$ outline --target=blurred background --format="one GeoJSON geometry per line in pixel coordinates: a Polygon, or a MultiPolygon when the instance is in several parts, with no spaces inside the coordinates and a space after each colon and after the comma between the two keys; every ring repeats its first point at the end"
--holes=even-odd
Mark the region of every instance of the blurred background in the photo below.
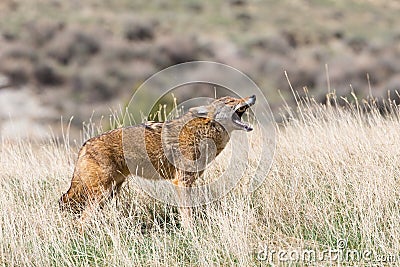
{"type": "MultiPolygon", "coordinates": [[[[68,0],[1,0],[0,5],[0,136],[10,138],[18,136],[46,138],[51,132],[57,136],[67,127],[71,117],[71,137],[76,138],[82,128],[82,123],[90,120],[107,125],[110,112],[127,104],[136,88],[152,74],[174,64],[195,60],[212,60],[230,65],[249,75],[265,93],[277,117],[284,98],[289,104],[293,104],[293,97],[284,73],[286,70],[294,88],[301,93],[305,87],[316,100],[323,102],[328,91],[327,75],[330,89],[340,95],[347,95],[353,90],[357,96],[364,97],[371,91],[374,96],[387,98],[388,91],[395,97],[395,90],[400,89],[400,1],[370,0],[242,0],[210,1],[190,0],[186,1],[164,0],[147,1],[129,0],[68,0]]],[[[186,98],[184,90],[179,92],[176,99],[186,98]]]]}

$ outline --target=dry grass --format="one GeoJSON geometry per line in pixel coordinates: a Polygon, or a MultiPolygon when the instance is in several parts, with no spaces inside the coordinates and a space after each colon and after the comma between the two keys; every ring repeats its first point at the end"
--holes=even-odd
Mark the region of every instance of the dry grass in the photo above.
{"type": "Polygon", "coordinates": [[[57,199],[67,189],[73,169],[76,149],[54,144],[41,145],[24,142],[12,143],[2,140],[0,155],[0,222],[0,261],[3,266],[208,266],[258,266],[257,251],[266,245],[274,249],[315,249],[319,251],[329,248],[336,249],[338,239],[346,239],[348,249],[369,250],[376,255],[393,255],[400,250],[399,182],[400,170],[400,131],[399,110],[394,107],[391,115],[383,117],[375,110],[366,114],[354,104],[344,108],[331,108],[304,102],[288,121],[277,127],[277,150],[272,168],[263,186],[250,196],[243,195],[239,189],[222,200],[197,210],[196,218],[197,226],[192,232],[182,231],[176,211],[172,208],[139,195],[127,186],[123,197],[109,204],[105,209],[94,216],[83,236],[77,232],[70,218],[66,218],[58,212],[57,199]]]}

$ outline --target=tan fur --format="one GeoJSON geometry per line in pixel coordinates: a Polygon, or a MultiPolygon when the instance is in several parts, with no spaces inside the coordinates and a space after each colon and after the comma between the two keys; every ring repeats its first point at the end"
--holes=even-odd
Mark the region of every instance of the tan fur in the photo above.
{"type": "MultiPolygon", "coordinates": [[[[234,129],[229,119],[223,117],[224,113],[233,112],[238,106],[242,106],[250,101],[246,108],[254,103],[255,96],[242,99],[226,97],[215,100],[211,105],[191,109],[180,118],[162,123],[150,122],[134,126],[116,129],[90,139],[84,143],[79,153],[70,187],[68,191],[60,198],[60,206],[82,216],[96,206],[101,205],[109,198],[118,192],[126,177],[131,174],[130,169],[137,170],[137,173],[131,173],[149,179],[159,179],[160,175],[164,179],[170,180],[174,185],[179,186],[191,187],[197,178],[202,175],[203,170],[193,172],[180,170],[172,164],[164,153],[162,141],[170,145],[178,146],[183,156],[190,160],[196,160],[200,152],[199,144],[206,138],[212,139],[216,146],[216,155],[222,151],[229,140],[229,132],[234,129]],[[125,158],[131,164],[129,169],[125,158]],[[130,149],[125,149],[124,145],[128,145],[130,149]],[[176,136],[175,140],[168,136],[176,136]],[[154,168],[159,174],[153,173],[154,168]],[[162,139],[162,134],[167,135],[162,139]]],[[[181,208],[181,217],[191,217],[191,211],[187,208],[181,208]]]]}

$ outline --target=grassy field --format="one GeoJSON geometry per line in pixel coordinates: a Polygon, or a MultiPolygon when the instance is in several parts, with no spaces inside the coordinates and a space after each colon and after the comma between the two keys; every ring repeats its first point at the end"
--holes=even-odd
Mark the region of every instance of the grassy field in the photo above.
{"type": "MultiPolygon", "coordinates": [[[[50,143],[46,144],[2,141],[0,153],[0,256],[1,266],[252,266],[267,265],[268,261],[260,261],[266,255],[279,264],[278,254],[271,254],[272,250],[291,252],[292,260],[305,249],[317,252],[315,262],[322,264],[336,263],[335,255],[320,257],[324,250],[343,249],[340,261],[367,262],[384,257],[389,262],[397,259],[386,257],[396,255],[400,249],[399,177],[400,173],[400,131],[399,110],[394,107],[390,116],[382,117],[375,108],[367,114],[356,105],[339,108],[328,107],[304,101],[286,122],[277,126],[277,148],[274,162],[265,182],[255,193],[249,196],[237,189],[219,202],[211,204],[196,210],[196,228],[191,231],[183,231],[179,224],[179,217],[174,209],[146,198],[127,185],[118,201],[111,202],[88,222],[84,233],[80,234],[74,226],[72,219],[61,214],[58,209],[57,200],[67,188],[72,174],[77,148],[50,143]],[[368,258],[345,257],[346,251],[370,252],[368,258]],[[257,254],[261,249],[265,254],[257,254]]],[[[299,265],[314,262],[300,259],[299,265]]],[[[288,253],[280,263],[290,258],[288,253]]]]}

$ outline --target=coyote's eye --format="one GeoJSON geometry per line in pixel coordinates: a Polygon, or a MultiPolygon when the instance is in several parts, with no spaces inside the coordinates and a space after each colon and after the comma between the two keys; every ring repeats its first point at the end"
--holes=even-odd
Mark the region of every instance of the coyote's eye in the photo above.
{"type": "Polygon", "coordinates": [[[246,106],[243,106],[239,108],[235,111],[241,112],[245,112],[246,110],[246,106]]]}

